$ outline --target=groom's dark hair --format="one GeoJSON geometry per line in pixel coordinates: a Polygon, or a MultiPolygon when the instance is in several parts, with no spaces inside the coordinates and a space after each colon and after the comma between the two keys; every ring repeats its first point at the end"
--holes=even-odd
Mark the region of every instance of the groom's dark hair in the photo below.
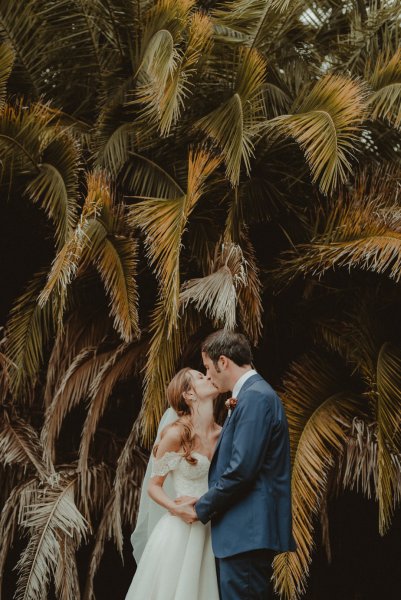
{"type": "Polygon", "coordinates": [[[223,355],[231,360],[239,366],[250,365],[253,361],[251,347],[249,341],[245,335],[221,329],[209,335],[203,343],[201,349],[213,362],[216,366],[219,358],[223,355]]]}

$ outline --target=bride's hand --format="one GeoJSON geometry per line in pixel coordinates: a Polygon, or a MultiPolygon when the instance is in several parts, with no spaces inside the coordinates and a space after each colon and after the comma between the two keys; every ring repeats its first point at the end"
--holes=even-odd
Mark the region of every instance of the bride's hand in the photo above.
{"type": "Polygon", "coordinates": [[[178,497],[173,501],[177,504],[190,504],[194,505],[197,501],[199,499],[194,497],[188,496],[182,496],[178,497]]]}
{"type": "Polygon", "coordinates": [[[175,499],[174,506],[170,509],[170,513],[180,518],[188,524],[191,524],[198,520],[198,518],[194,508],[194,505],[197,499],[192,497],[185,496],[175,499]]]}

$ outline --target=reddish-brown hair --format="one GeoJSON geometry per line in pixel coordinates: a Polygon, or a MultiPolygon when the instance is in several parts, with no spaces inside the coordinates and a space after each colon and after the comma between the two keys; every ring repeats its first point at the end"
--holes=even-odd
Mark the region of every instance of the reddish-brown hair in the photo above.
{"type": "MultiPolygon", "coordinates": [[[[194,445],[194,434],[191,419],[191,410],[184,397],[184,393],[190,391],[193,387],[193,379],[191,373],[191,368],[185,367],[178,372],[169,383],[166,394],[169,405],[173,408],[180,418],[170,426],[179,426],[182,433],[181,438],[181,447],[183,451],[183,457],[191,464],[197,464],[197,460],[191,455],[194,445]]],[[[156,454],[157,445],[154,451],[156,454]]]]}

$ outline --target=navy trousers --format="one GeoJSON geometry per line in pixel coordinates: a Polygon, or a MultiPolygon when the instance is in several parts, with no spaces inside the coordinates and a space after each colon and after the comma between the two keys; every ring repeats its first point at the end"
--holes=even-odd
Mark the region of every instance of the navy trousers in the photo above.
{"type": "Polygon", "coordinates": [[[255,550],[220,559],[216,557],[216,565],[219,590],[220,600],[273,600],[273,593],[271,581],[272,569],[272,562],[275,552],[270,550],[255,550]]]}

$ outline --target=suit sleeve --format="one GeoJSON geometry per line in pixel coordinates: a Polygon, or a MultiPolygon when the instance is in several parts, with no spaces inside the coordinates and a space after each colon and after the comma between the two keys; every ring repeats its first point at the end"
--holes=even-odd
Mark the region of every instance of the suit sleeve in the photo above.
{"type": "Polygon", "coordinates": [[[215,484],[208,492],[201,497],[195,505],[195,510],[200,521],[206,523],[213,517],[224,511],[237,500],[246,488],[256,477],[262,465],[270,441],[273,424],[273,409],[274,403],[266,394],[258,393],[252,390],[248,392],[250,396],[248,402],[246,396],[234,412],[236,418],[231,457],[228,467],[215,484]]]}

